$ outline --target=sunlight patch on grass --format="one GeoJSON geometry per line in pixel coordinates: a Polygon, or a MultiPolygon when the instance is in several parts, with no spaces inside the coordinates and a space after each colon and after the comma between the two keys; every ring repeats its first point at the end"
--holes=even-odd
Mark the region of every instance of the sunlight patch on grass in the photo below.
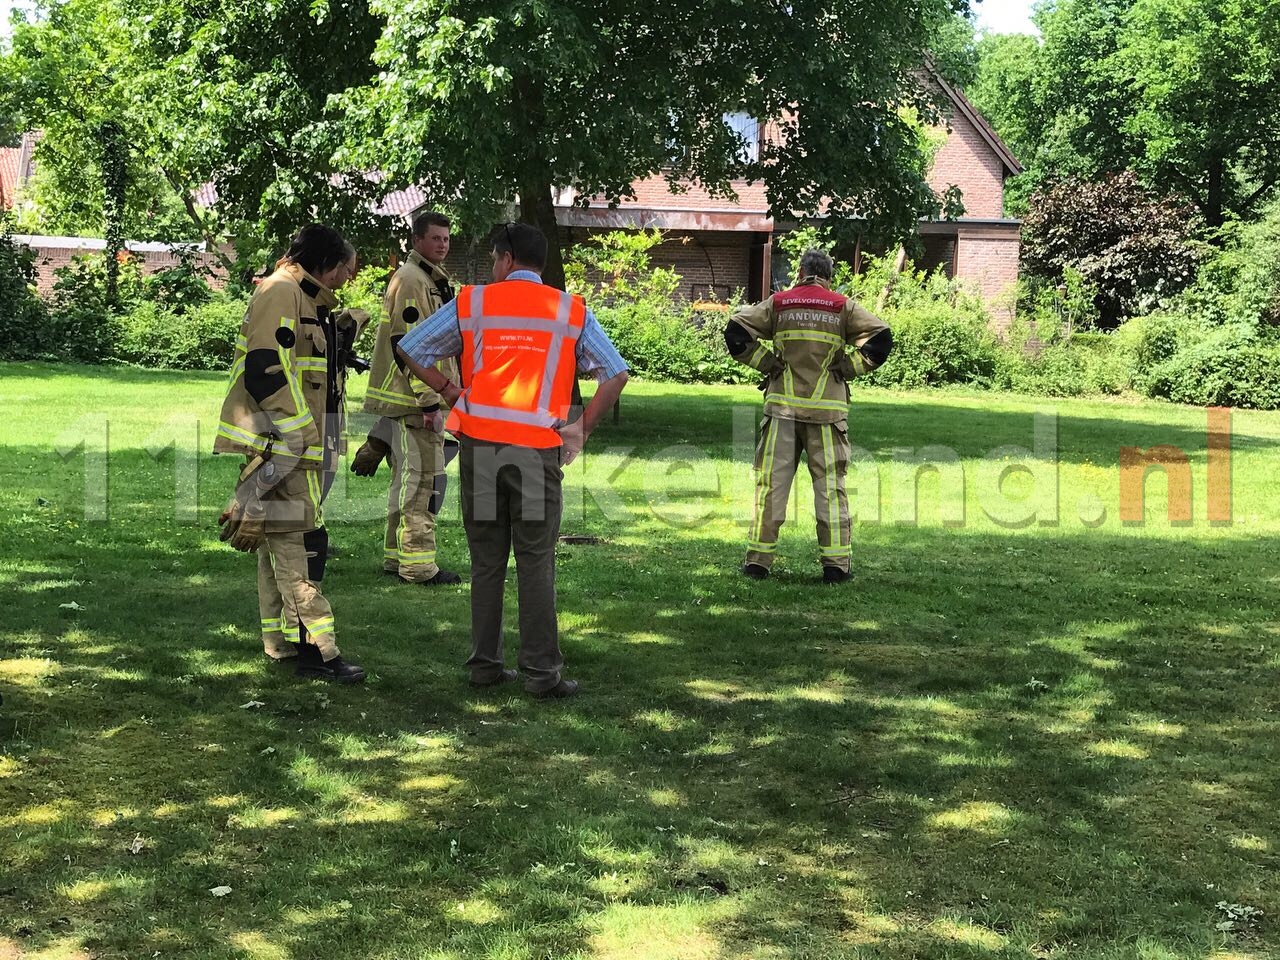
{"type": "Polygon", "coordinates": [[[672,646],[677,644],[677,640],[673,636],[646,631],[633,631],[626,634],[625,642],[632,645],[672,646]]]}
{"type": "Polygon", "coordinates": [[[947,919],[940,919],[929,925],[928,930],[936,936],[965,946],[994,952],[1004,949],[1007,943],[1007,938],[992,930],[974,924],[970,922],[947,919]]]}
{"type": "Polygon", "coordinates": [[[1016,823],[1021,818],[1019,814],[998,803],[982,801],[975,801],[960,805],[959,807],[936,814],[929,818],[929,825],[937,829],[963,829],[992,832],[1016,823]]]}
{"type": "Polygon", "coordinates": [[[156,807],[152,813],[152,816],[157,819],[165,819],[173,817],[183,813],[189,809],[189,805],[171,802],[167,802],[156,807]]]}
{"type": "Polygon", "coordinates": [[[595,918],[594,926],[599,930],[589,940],[591,956],[599,960],[714,960],[722,955],[721,942],[704,928],[704,919],[698,914],[705,912],[699,905],[653,906],[619,904],[610,907],[595,918]]]}
{"type": "Polygon", "coordinates": [[[634,719],[637,723],[646,724],[660,731],[670,733],[693,728],[697,726],[695,722],[687,717],[681,716],[669,710],[646,710],[635,715],[634,719]]]}
{"type": "Polygon", "coordinates": [[[268,935],[258,931],[242,931],[231,935],[231,942],[238,950],[244,954],[247,960],[289,960],[293,955],[291,951],[272,942],[268,935]]]}
{"type": "Polygon", "coordinates": [[[938,766],[946,768],[1003,769],[1013,767],[1013,761],[1007,756],[993,754],[985,755],[977,755],[948,752],[939,755],[936,760],[938,766]]]}
{"type": "Polygon", "coordinates": [[[480,926],[495,923],[503,918],[503,911],[490,900],[483,898],[472,898],[458,903],[455,908],[455,914],[451,919],[461,920],[469,924],[480,926]]]}
{"type": "Polygon", "coordinates": [[[300,818],[300,812],[294,807],[266,808],[255,806],[250,806],[229,817],[226,821],[228,828],[252,829],[271,828],[300,818]]]}
{"type": "Polygon", "coordinates": [[[793,699],[811,702],[837,705],[847,703],[848,697],[844,692],[834,689],[829,685],[808,685],[801,687],[793,687],[788,690],[780,692],[773,697],[774,700],[783,701],[793,699]]]}
{"type": "Polygon", "coordinates": [[[1238,836],[1231,839],[1230,843],[1233,848],[1254,852],[1268,852],[1272,847],[1267,839],[1253,835],[1238,836]]]}
{"type": "Polygon", "coordinates": [[[0,679],[10,685],[26,687],[38,687],[47,679],[60,673],[62,668],[59,663],[46,659],[24,658],[0,659],[0,679]]]}
{"type": "Polygon", "coordinates": [[[75,903],[89,903],[110,894],[122,895],[134,897],[147,887],[147,883],[139,877],[118,876],[112,879],[87,879],[67,884],[59,884],[56,889],[58,896],[75,903]]]}
{"type": "Polygon", "coordinates": [[[664,808],[672,808],[684,806],[686,801],[678,791],[668,788],[659,788],[648,792],[647,797],[650,803],[657,807],[664,808]]]}
{"type": "Polygon", "coordinates": [[[745,701],[752,702],[761,702],[771,699],[770,696],[752,691],[748,691],[739,684],[701,679],[686,682],[685,687],[691,694],[702,699],[723,703],[733,703],[745,701]]]}
{"type": "Polygon", "coordinates": [[[111,826],[121,820],[134,819],[140,815],[140,811],[136,808],[130,807],[121,807],[123,808],[100,809],[94,812],[91,817],[94,826],[101,827],[111,826]]]}
{"type": "Polygon", "coordinates": [[[1149,753],[1144,749],[1123,739],[1112,739],[1095,742],[1086,747],[1087,752],[1098,756],[1117,757],[1115,758],[1141,760],[1149,758],[1149,753]]]}
{"type": "Polygon", "coordinates": [[[20,772],[20,763],[15,758],[7,756],[0,755],[0,778],[5,778],[13,776],[20,772]]]}
{"type": "Polygon", "coordinates": [[[856,912],[851,912],[845,915],[851,929],[841,937],[844,942],[854,946],[870,946],[879,943],[885,939],[900,934],[903,930],[903,924],[889,916],[856,912]]]}
{"type": "Polygon", "coordinates": [[[367,797],[361,797],[352,802],[342,814],[320,822],[351,825],[358,824],[393,823],[407,821],[410,817],[409,809],[403,804],[397,801],[388,801],[367,797]]]}
{"type": "Polygon", "coordinates": [[[885,698],[871,698],[872,705],[889,709],[918,711],[936,716],[968,721],[976,719],[976,712],[959,706],[949,700],[932,696],[917,697],[885,698]]]}
{"type": "Polygon", "coordinates": [[[1148,736],[1174,738],[1185,736],[1186,728],[1183,724],[1171,723],[1161,720],[1149,720],[1132,724],[1131,727],[1137,732],[1148,736]]]}
{"type": "Polygon", "coordinates": [[[413,792],[432,793],[442,792],[462,785],[462,781],[452,775],[444,774],[420,776],[407,779],[399,784],[400,789],[413,792]]]}
{"type": "Polygon", "coordinates": [[[236,795],[217,795],[209,798],[204,802],[208,805],[217,809],[229,809],[246,804],[246,798],[242,795],[236,795]]]}
{"type": "Polygon", "coordinates": [[[73,813],[73,807],[68,801],[57,801],[55,802],[35,805],[0,819],[0,826],[46,826],[64,821],[73,813]]]}

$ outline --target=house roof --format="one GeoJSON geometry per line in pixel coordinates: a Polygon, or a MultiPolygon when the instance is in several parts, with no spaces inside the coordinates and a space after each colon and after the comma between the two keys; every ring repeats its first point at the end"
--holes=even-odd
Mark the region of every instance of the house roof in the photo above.
{"type": "Polygon", "coordinates": [[[13,205],[20,174],[22,147],[5,147],[0,149],[0,209],[8,209],[13,205]]]}
{"type": "Polygon", "coordinates": [[[989,123],[961,92],[950,84],[943,76],[932,58],[926,58],[926,68],[930,76],[948,97],[958,112],[970,122],[1003,163],[1009,175],[1016,175],[1023,172],[1024,168],[1007,145],[1001,139],[989,123]]]}

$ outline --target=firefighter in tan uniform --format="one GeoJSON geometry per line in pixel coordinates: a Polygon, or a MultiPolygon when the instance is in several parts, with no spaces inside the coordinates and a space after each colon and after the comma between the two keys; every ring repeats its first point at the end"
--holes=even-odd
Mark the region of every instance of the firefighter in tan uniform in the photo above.
{"type": "Polygon", "coordinates": [[[274,660],[297,660],[297,675],[354,684],[366,678],[363,669],[339,656],[331,607],[320,590],[328,547],[322,514],[323,474],[336,463],[339,452],[325,424],[341,409],[344,374],[339,355],[358,335],[359,318],[348,314],[334,317],[335,293],[355,272],[355,252],[343,237],[329,226],[315,224],[302,228],[275,270],[255,291],[243,321],[213,452],[245,454],[246,462],[234,495],[220,518],[222,539],[241,551],[258,553],[258,592],[264,651],[274,660]]]}
{"type": "Polygon", "coordinates": [[[784,521],[791,486],[802,453],[806,456],[813,486],[824,583],[840,583],[850,579],[851,527],[844,484],[850,456],[847,422],[849,398],[847,382],[883,364],[893,346],[892,334],[884,322],[848,298],[829,289],[834,263],[825,252],[810,249],[801,256],[798,284],[757,304],[737,309],[725,329],[726,344],[732,357],[766,375],[764,413],[755,459],[756,489],[754,509],[743,573],[755,579],[766,579],[776,554],[779,531],[784,521]]]}
{"type": "MultiPolygon", "coordinates": [[[[382,416],[354,458],[351,469],[359,475],[372,475],[384,455],[390,460],[392,471],[383,565],[384,572],[408,583],[434,586],[460,583],[460,576],[437,566],[435,518],[443,502],[446,441],[442,426],[447,412],[438,394],[407,370],[395,346],[423,318],[428,317],[454,297],[451,279],[441,265],[448,252],[450,221],[443,214],[427,212],[414,219],[412,235],[413,250],[392,277],[384,298],[385,317],[379,327],[364,410],[382,416]]],[[[456,359],[447,357],[437,365],[449,379],[457,379],[456,359]]]]}

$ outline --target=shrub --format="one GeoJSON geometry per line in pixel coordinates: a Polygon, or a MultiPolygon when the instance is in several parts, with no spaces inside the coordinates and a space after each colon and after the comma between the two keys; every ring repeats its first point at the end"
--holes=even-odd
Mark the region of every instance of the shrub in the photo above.
{"type": "Polygon", "coordinates": [[[122,361],[150,367],[197,370],[225,370],[230,366],[239,329],[244,316],[245,304],[236,300],[217,299],[180,314],[152,301],[139,303],[119,320],[120,331],[115,357],[122,361]]]}
{"type": "Polygon", "coordinates": [[[0,339],[0,359],[35,359],[47,341],[48,314],[45,306],[35,293],[36,270],[34,253],[30,248],[13,243],[9,225],[6,221],[0,228],[0,318],[3,322],[4,335],[0,339]]]}
{"type": "Polygon", "coordinates": [[[1186,343],[1172,356],[1155,366],[1144,382],[1145,393],[1154,397],[1163,397],[1176,402],[1204,405],[1223,405],[1269,409],[1280,407],[1280,343],[1273,339],[1260,337],[1256,329],[1247,325],[1234,324],[1208,330],[1186,343]]]}
{"type": "MultiPolygon", "coordinates": [[[[69,266],[56,269],[48,332],[47,356],[51,359],[68,360],[87,363],[103,363],[113,357],[120,330],[119,320],[107,299],[105,260],[102,255],[77,256],[69,266]]],[[[142,299],[142,276],[136,264],[126,257],[120,264],[117,287],[120,304],[127,309],[142,299]]]]}
{"type": "Polygon", "coordinates": [[[146,299],[158,303],[175,313],[182,314],[214,299],[214,293],[205,279],[204,272],[187,255],[174,266],[156,272],[143,280],[143,293],[146,299]]]}
{"type": "Polygon", "coordinates": [[[950,384],[992,385],[997,379],[999,345],[984,322],[957,310],[946,302],[934,302],[886,313],[886,319],[893,331],[895,347],[886,363],[871,375],[871,383],[907,389],[950,384]]]}

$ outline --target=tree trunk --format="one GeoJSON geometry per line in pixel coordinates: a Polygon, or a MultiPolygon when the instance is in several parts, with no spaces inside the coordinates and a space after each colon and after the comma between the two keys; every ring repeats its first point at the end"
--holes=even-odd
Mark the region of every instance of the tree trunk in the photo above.
{"type": "Polygon", "coordinates": [[[128,176],[128,149],[123,130],[114,122],[105,122],[98,129],[102,150],[102,176],[104,191],[104,204],[103,209],[105,242],[106,299],[110,308],[115,309],[119,307],[119,257],[125,248],[124,225],[128,176]]]}
{"type": "Polygon", "coordinates": [[[542,275],[544,283],[562,290],[566,288],[563,256],[554,203],[553,185],[549,175],[536,170],[530,164],[528,175],[520,178],[520,221],[541,228],[548,241],[547,261],[542,275]]]}
{"type": "Polygon", "coordinates": [[[905,246],[900,245],[897,251],[893,270],[881,291],[876,301],[875,312],[880,313],[885,309],[898,277],[906,267],[907,257],[905,246]]]}
{"type": "Polygon", "coordinates": [[[1207,198],[1204,212],[1207,226],[1211,229],[1216,230],[1224,224],[1225,162],[1222,158],[1215,157],[1210,160],[1208,171],[1207,198]]]}

